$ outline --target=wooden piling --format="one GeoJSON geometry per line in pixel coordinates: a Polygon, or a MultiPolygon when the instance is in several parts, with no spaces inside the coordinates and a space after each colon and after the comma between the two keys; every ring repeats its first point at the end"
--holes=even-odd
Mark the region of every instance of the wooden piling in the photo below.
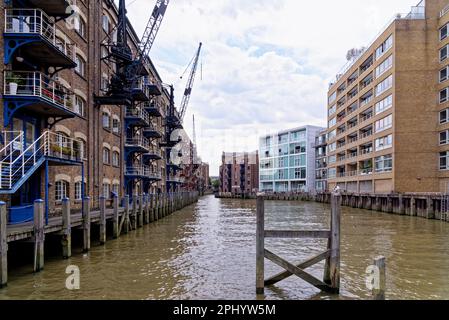
{"type": "Polygon", "coordinates": [[[7,255],[8,251],[7,234],[7,217],[6,202],[0,202],[0,288],[5,287],[8,281],[8,274],[7,255]]]}
{"type": "Polygon", "coordinates": [[[435,217],[435,212],[433,199],[429,196],[428,196],[426,200],[427,201],[426,212],[426,218],[429,219],[434,219],[435,217]]]}
{"type": "Polygon", "coordinates": [[[118,200],[118,195],[114,194],[113,199],[113,232],[112,230],[113,235],[112,235],[114,239],[117,239],[119,236],[119,219],[118,200]]]}
{"type": "Polygon", "coordinates": [[[130,199],[129,195],[126,195],[124,199],[125,204],[124,215],[122,219],[124,224],[124,232],[126,235],[129,231],[130,219],[130,210],[129,205],[130,199]]]}
{"type": "Polygon", "coordinates": [[[149,205],[150,203],[150,209],[149,207],[150,213],[150,222],[154,222],[155,220],[155,213],[154,209],[155,205],[154,195],[152,194],[148,196],[150,197],[149,205]]]}
{"type": "Polygon", "coordinates": [[[143,227],[144,223],[144,216],[143,207],[144,209],[143,200],[143,194],[140,194],[139,196],[138,213],[138,227],[143,227]]]}
{"type": "Polygon", "coordinates": [[[90,205],[90,197],[86,197],[83,201],[83,211],[82,215],[83,221],[83,250],[84,252],[88,252],[90,250],[91,246],[91,226],[90,205]]]}
{"type": "Polygon", "coordinates": [[[68,259],[72,256],[71,243],[71,216],[70,199],[66,198],[62,200],[62,220],[63,226],[61,243],[62,245],[62,255],[64,259],[68,259]]]}
{"type": "Polygon", "coordinates": [[[410,216],[416,216],[416,200],[413,196],[410,200],[410,216]]]}
{"type": "Polygon", "coordinates": [[[329,258],[326,260],[324,280],[333,288],[335,293],[339,293],[340,287],[340,236],[341,226],[340,228],[341,220],[341,197],[340,193],[333,193],[331,199],[331,234],[328,243],[330,254],[329,258]]]}
{"type": "Polygon", "coordinates": [[[162,198],[162,194],[159,194],[158,197],[158,218],[159,220],[163,218],[162,209],[162,203],[163,205],[162,198]]]}
{"type": "Polygon", "coordinates": [[[134,195],[132,199],[132,211],[131,215],[132,219],[132,230],[136,230],[137,228],[138,213],[137,210],[137,200],[138,196],[136,195],[134,195]]]}
{"type": "Polygon", "coordinates": [[[34,265],[33,269],[35,273],[43,270],[44,266],[44,243],[45,239],[44,222],[45,217],[44,216],[44,201],[40,199],[35,201],[34,206],[34,265]]]}
{"type": "Polygon", "coordinates": [[[379,256],[374,260],[374,264],[378,269],[379,275],[378,273],[379,279],[378,286],[374,284],[372,292],[374,300],[385,300],[386,282],[386,261],[385,257],[381,256],[379,256]]]}
{"type": "Polygon", "coordinates": [[[103,196],[101,196],[100,199],[100,244],[103,245],[105,244],[107,239],[106,228],[106,198],[103,196]]]}
{"type": "Polygon", "coordinates": [[[265,256],[264,249],[264,234],[265,230],[264,213],[264,195],[257,195],[257,207],[256,226],[257,230],[256,231],[256,293],[260,295],[264,294],[264,289],[265,285],[264,280],[264,254],[265,256]]]}

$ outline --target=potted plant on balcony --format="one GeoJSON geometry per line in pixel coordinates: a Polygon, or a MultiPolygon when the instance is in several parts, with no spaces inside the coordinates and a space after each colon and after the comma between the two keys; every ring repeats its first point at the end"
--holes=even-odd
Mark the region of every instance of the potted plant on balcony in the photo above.
{"type": "Polygon", "coordinates": [[[13,76],[8,77],[9,93],[11,95],[17,95],[18,87],[23,85],[24,83],[23,78],[16,74],[11,75],[13,76]]]}

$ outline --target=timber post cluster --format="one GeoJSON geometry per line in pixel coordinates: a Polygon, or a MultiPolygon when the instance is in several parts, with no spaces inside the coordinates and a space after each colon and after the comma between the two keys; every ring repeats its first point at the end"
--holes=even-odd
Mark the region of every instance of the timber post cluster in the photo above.
{"type": "Polygon", "coordinates": [[[276,230],[265,230],[265,195],[261,194],[257,195],[256,244],[256,290],[257,294],[263,294],[265,287],[273,285],[294,275],[323,291],[336,294],[340,289],[340,252],[341,196],[339,193],[333,193],[331,198],[331,223],[330,230],[306,230],[298,231],[276,230]],[[267,238],[282,239],[304,239],[308,238],[319,239],[327,239],[328,243],[325,251],[299,264],[295,265],[278,256],[266,249],[265,242],[267,238]],[[265,277],[265,258],[286,270],[266,280],[265,277]],[[320,280],[304,270],[322,261],[326,260],[323,279],[324,280],[320,280]]]}
{"type": "Polygon", "coordinates": [[[16,241],[26,241],[31,240],[34,244],[33,272],[38,272],[44,269],[44,254],[45,234],[51,234],[61,236],[62,258],[67,259],[72,256],[72,230],[80,230],[83,236],[82,246],[83,252],[88,252],[91,247],[91,231],[92,227],[99,228],[99,245],[104,245],[108,239],[107,229],[108,223],[112,228],[112,232],[109,236],[113,239],[117,239],[120,235],[142,227],[150,223],[155,222],[198,201],[199,197],[198,192],[183,192],[181,193],[139,195],[131,197],[125,196],[121,206],[117,196],[113,196],[110,200],[100,196],[98,210],[92,210],[92,200],[88,197],[84,198],[81,212],[72,212],[70,205],[70,199],[66,198],[62,200],[62,215],[51,218],[46,226],[45,219],[44,201],[36,200],[34,204],[34,217],[33,221],[17,225],[8,225],[7,203],[0,202],[0,288],[6,286],[8,282],[8,266],[7,262],[8,248],[8,243],[16,241]]]}

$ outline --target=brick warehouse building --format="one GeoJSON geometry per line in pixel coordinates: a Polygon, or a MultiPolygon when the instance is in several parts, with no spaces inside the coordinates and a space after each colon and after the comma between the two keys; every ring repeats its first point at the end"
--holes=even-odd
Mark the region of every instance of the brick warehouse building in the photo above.
{"type": "Polygon", "coordinates": [[[220,167],[220,174],[219,178],[220,182],[219,192],[224,193],[231,193],[234,195],[240,195],[256,193],[259,187],[259,155],[258,151],[247,153],[249,152],[240,153],[229,153],[223,152],[222,157],[222,164],[220,167]]]}
{"type": "MultiPolygon", "coordinates": [[[[0,20],[5,29],[0,39],[1,54],[4,60],[2,73],[4,78],[1,99],[3,110],[0,115],[2,134],[1,146],[2,150],[0,198],[10,207],[10,220],[14,222],[26,220],[32,216],[32,205],[35,199],[44,199],[48,213],[53,214],[61,209],[61,200],[67,196],[72,200],[72,208],[80,209],[83,193],[91,198],[94,207],[102,194],[109,199],[113,191],[119,196],[181,190],[180,169],[169,161],[163,146],[165,135],[164,125],[170,102],[170,94],[162,85],[162,80],[151,61],[147,59],[143,76],[132,93],[137,105],[133,107],[113,105],[99,106],[94,104],[94,97],[104,95],[116,66],[109,60],[111,44],[116,41],[117,7],[110,0],[88,1],[79,0],[27,1],[4,0],[5,9],[0,11],[0,20]],[[71,15],[71,5],[78,7],[77,15],[71,15]]],[[[137,52],[139,39],[128,22],[128,43],[133,53],[137,52]]]]}
{"type": "Polygon", "coordinates": [[[448,104],[449,100],[448,78],[449,44],[448,30],[449,20],[449,0],[428,0],[421,2],[406,15],[397,15],[368,48],[361,49],[338,76],[329,89],[328,120],[328,180],[330,190],[337,185],[348,192],[377,193],[404,192],[443,192],[448,190],[449,174],[448,104]]]}

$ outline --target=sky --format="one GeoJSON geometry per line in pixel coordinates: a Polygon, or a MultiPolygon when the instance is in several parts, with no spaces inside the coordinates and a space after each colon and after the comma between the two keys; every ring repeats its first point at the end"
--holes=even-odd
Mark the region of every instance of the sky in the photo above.
{"type": "MultiPolygon", "coordinates": [[[[237,152],[258,150],[259,137],[269,133],[305,125],[326,126],[326,106],[328,86],[346,63],[346,54],[349,49],[368,45],[397,13],[407,13],[419,0],[330,0],[314,1],[292,0],[171,0],[158,35],[150,55],[164,82],[175,85],[176,103],[180,105],[187,78],[179,79],[197,50],[199,42],[203,42],[201,61],[184,124],[187,134],[192,137],[192,116],[195,115],[198,150],[202,160],[210,164],[210,174],[217,177],[222,152],[237,152]]],[[[156,1],[152,0],[128,0],[128,16],[140,37],[143,32],[156,1]]]]}

